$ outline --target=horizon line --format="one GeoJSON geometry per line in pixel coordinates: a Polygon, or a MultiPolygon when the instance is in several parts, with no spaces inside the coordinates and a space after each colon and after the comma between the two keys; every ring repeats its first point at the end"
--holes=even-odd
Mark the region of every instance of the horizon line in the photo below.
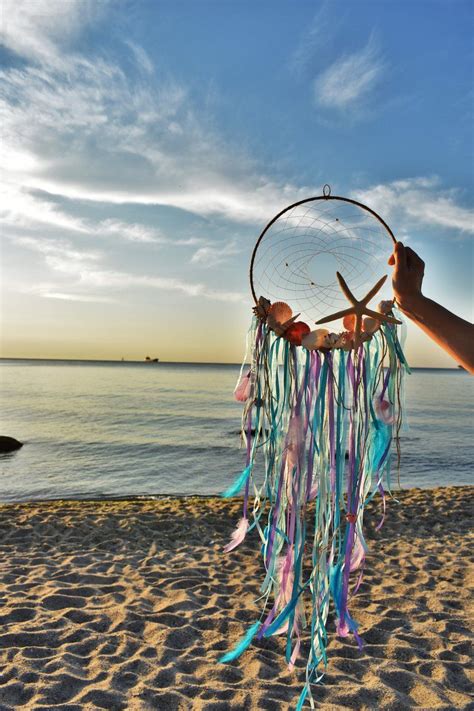
{"type": "MultiPolygon", "coordinates": [[[[190,361],[167,361],[158,359],[158,361],[149,360],[119,359],[75,358],[58,358],[36,357],[12,357],[0,356],[0,361],[46,361],[59,362],[92,363],[136,364],[157,365],[179,364],[186,365],[224,365],[241,366],[242,362],[190,361]]],[[[422,369],[437,370],[452,370],[457,371],[463,369],[459,366],[455,365],[450,367],[446,366],[411,366],[412,370],[422,369]]]]}

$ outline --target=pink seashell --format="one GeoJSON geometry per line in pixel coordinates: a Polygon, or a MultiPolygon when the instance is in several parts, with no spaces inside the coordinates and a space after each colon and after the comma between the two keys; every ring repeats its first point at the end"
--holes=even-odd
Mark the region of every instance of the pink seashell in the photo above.
{"type": "Polygon", "coordinates": [[[381,322],[376,319],[369,317],[365,317],[363,320],[363,331],[368,334],[372,334],[376,332],[380,328],[381,322]]]}
{"type": "Polygon", "coordinates": [[[329,332],[327,329],[316,329],[318,330],[312,331],[304,336],[301,343],[307,350],[314,350],[320,348],[324,346],[324,341],[329,332]]]}
{"type": "Polygon", "coordinates": [[[274,302],[270,307],[268,313],[276,323],[283,324],[291,318],[293,314],[292,310],[289,305],[284,302],[274,302]]]}

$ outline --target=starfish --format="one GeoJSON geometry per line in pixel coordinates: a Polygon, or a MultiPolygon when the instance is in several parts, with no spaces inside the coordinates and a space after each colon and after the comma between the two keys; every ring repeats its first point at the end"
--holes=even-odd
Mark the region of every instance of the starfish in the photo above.
{"type": "Polygon", "coordinates": [[[317,321],[317,325],[333,321],[348,315],[354,315],[356,319],[354,338],[354,348],[357,352],[361,342],[362,324],[362,319],[364,315],[371,317],[379,321],[383,321],[394,324],[401,324],[401,322],[393,317],[372,310],[367,307],[368,302],[372,299],[382,286],[387,279],[387,275],[381,278],[370,290],[363,299],[359,300],[355,298],[341,274],[336,271],[336,275],[342,291],[348,300],[353,305],[348,308],[337,312],[317,321]]]}

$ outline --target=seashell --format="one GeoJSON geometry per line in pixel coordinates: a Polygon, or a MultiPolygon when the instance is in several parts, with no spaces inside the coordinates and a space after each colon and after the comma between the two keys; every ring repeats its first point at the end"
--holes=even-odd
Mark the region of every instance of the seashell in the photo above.
{"type": "Polygon", "coordinates": [[[377,310],[378,312],[383,314],[386,315],[390,314],[393,310],[394,302],[393,300],[385,300],[378,303],[377,310]]]}
{"type": "Polygon", "coordinates": [[[302,338],[310,332],[310,327],[305,323],[300,321],[292,323],[284,332],[284,337],[292,344],[298,346],[302,344],[302,338]]]}
{"type": "Polygon", "coordinates": [[[368,317],[363,318],[363,331],[368,334],[372,334],[376,332],[380,328],[381,322],[374,318],[368,317]]]}
{"type": "Polygon", "coordinates": [[[353,332],[349,331],[346,331],[338,334],[338,339],[334,347],[336,348],[340,348],[347,351],[351,349],[353,345],[353,332]]]}
{"type": "Polygon", "coordinates": [[[285,333],[289,326],[293,324],[296,321],[300,314],[293,316],[288,320],[283,323],[276,321],[270,313],[267,319],[267,325],[275,332],[277,336],[281,336],[285,333]]]}
{"type": "Polygon", "coordinates": [[[261,295],[257,304],[253,309],[254,314],[260,319],[265,320],[269,311],[271,306],[271,302],[261,295]]]}
{"type": "Polygon", "coordinates": [[[284,302],[275,302],[270,306],[269,313],[274,320],[278,323],[282,324],[291,319],[293,314],[292,310],[289,305],[284,302]]]}
{"type": "Polygon", "coordinates": [[[356,316],[353,314],[348,314],[343,318],[343,322],[344,328],[348,331],[352,332],[355,330],[356,322],[356,316]]]}
{"type": "Polygon", "coordinates": [[[308,350],[314,350],[323,347],[325,338],[330,332],[326,329],[318,329],[307,334],[302,338],[302,345],[308,350]]]}
{"type": "Polygon", "coordinates": [[[334,348],[339,338],[339,334],[335,333],[330,333],[325,337],[324,342],[324,346],[322,347],[329,348],[334,348]]]}

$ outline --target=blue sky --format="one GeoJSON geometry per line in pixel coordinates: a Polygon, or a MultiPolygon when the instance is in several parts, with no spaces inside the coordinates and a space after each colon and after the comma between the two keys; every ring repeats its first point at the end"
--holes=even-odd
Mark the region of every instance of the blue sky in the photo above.
{"type": "MultiPolygon", "coordinates": [[[[106,358],[158,356],[165,360],[239,361],[252,306],[246,277],[251,249],[263,226],[276,212],[295,200],[319,194],[324,183],[330,183],[334,193],[355,197],[381,213],[398,237],[420,252],[427,264],[425,293],[467,319],[472,319],[473,59],[472,55],[473,3],[460,1],[308,2],[157,2],[9,0],[3,2],[2,41],[2,164],[2,314],[1,351],[3,356],[106,358]]],[[[413,365],[452,365],[451,361],[414,328],[410,328],[407,350],[413,365]]]]}

